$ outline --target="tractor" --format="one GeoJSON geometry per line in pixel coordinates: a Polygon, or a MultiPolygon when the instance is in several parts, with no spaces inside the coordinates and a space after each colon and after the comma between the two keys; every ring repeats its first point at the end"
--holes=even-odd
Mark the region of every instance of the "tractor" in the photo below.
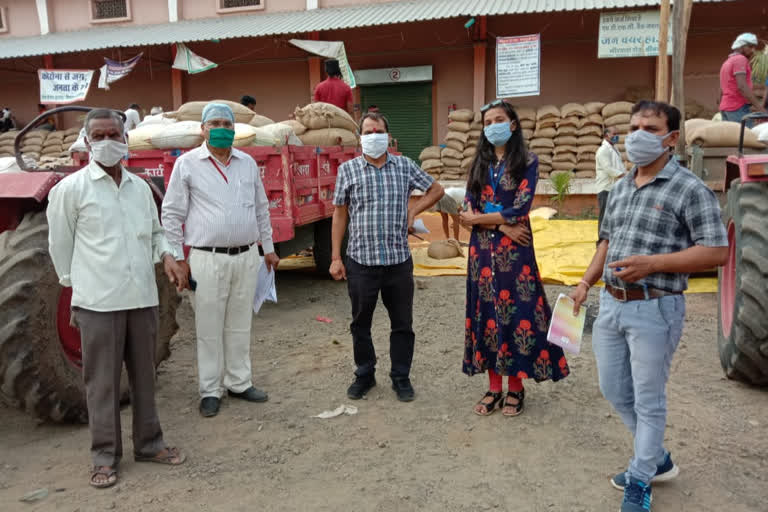
{"type": "Polygon", "coordinates": [[[768,119],[768,114],[756,113],[742,118],[738,153],[727,157],[724,186],[727,198],[723,213],[723,219],[727,229],[729,248],[729,256],[726,265],[718,270],[718,346],[721,363],[727,377],[750,384],[761,386],[768,385],[768,290],[768,175],[768,152],[745,155],[743,146],[745,125],[748,120],[768,119]]]}

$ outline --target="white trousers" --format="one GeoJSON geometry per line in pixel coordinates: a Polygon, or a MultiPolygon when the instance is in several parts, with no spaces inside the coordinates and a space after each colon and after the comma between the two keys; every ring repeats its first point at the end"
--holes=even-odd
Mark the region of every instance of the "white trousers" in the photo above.
{"type": "Polygon", "coordinates": [[[189,258],[191,276],[197,283],[194,301],[200,398],[211,397],[221,398],[226,389],[240,393],[252,386],[252,376],[250,354],[250,337],[253,312],[253,300],[257,283],[258,268],[263,263],[255,245],[248,251],[235,256],[192,249],[189,258]]]}

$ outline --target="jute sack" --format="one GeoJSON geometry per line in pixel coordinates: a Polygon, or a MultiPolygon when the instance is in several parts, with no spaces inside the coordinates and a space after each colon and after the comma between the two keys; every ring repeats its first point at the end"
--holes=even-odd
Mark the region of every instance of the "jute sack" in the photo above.
{"type": "Polygon", "coordinates": [[[569,152],[555,154],[552,160],[553,165],[559,162],[567,162],[574,166],[578,162],[576,154],[569,152]]]}
{"type": "Polygon", "coordinates": [[[474,159],[474,157],[465,157],[461,162],[461,163],[460,167],[464,170],[466,170],[470,168],[474,159]]]}
{"type": "Polygon", "coordinates": [[[22,144],[37,144],[42,145],[45,139],[44,136],[36,133],[32,133],[25,136],[22,140],[22,144]]]}
{"type": "Polygon", "coordinates": [[[581,126],[582,122],[580,118],[573,116],[563,117],[558,123],[558,128],[566,126],[570,126],[577,127],[581,126]]]}
{"type": "Polygon", "coordinates": [[[18,132],[17,130],[12,130],[14,131],[3,132],[5,133],[0,134],[0,144],[5,143],[3,142],[9,141],[13,142],[18,132]]]}
{"type": "Polygon", "coordinates": [[[358,127],[353,118],[344,110],[334,105],[322,102],[315,102],[307,105],[301,108],[297,107],[294,113],[296,119],[309,130],[325,129],[330,128],[338,128],[355,133],[358,127]]]}
{"type": "MultiPolygon", "coordinates": [[[[202,112],[206,105],[211,102],[227,104],[232,109],[236,122],[243,123],[248,123],[254,117],[255,112],[239,103],[226,100],[217,100],[209,101],[194,101],[183,104],[176,112],[176,119],[179,121],[194,121],[201,122],[202,112]]],[[[164,117],[170,117],[167,113],[164,117]]]]}
{"type": "Polygon", "coordinates": [[[65,137],[67,136],[74,135],[78,135],[81,129],[81,127],[72,127],[65,130],[64,131],[65,137]]]}
{"type": "MultiPolygon", "coordinates": [[[[691,135],[687,137],[694,144],[704,147],[738,147],[740,132],[740,124],[735,122],[720,121],[722,122],[711,122],[706,125],[702,125],[695,129],[691,135]]],[[[755,133],[749,129],[744,129],[744,147],[756,149],[762,149],[767,146],[759,141],[755,133]]]]}
{"type": "Polygon", "coordinates": [[[459,257],[464,257],[464,254],[458,241],[454,239],[450,239],[446,240],[440,240],[431,242],[428,248],[428,255],[430,258],[442,260],[443,259],[447,259],[459,257]]]}
{"type": "Polygon", "coordinates": [[[628,123],[624,124],[620,124],[613,126],[614,130],[618,133],[622,134],[626,134],[629,133],[631,127],[632,126],[628,123]]]}
{"type": "MultiPolygon", "coordinates": [[[[304,145],[290,126],[282,123],[274,123],[258,127],[259,131],[269,135],[270,138],[274,139],[274,143],[278,145],[304,145]]],[[[257,136],[259,133],[257,130],[257,136]]]]}
{"type": "Polygon", "coordinates": [[[447,127],[449,131],[453,131],[466,132],[470,131],[470,123],[468,122],[456,121],[452,121],[448,123],[447,127]]]}
{"type": "Polygon", "coordinates": [[[137,125],[137,129],[138,128],[153,124],[172,124],[176,122],[176,119],[167,117],[163,114],[157,114],[155,115],[148,115],[137,125]]]}
{"type": "Polygon", "coordinates": [[[583,152],[578,154],[578,161],[581,162],[595,162],[596,160],[596,154],[593,152],[583,152]]]}
{"type": "MultiPolygon", "coordinates": [[[[695,130],[701,126],[707,126],[714,121],[708,120],[710,119],[694,118],[685,121],[686,143],[691,145],[691,136],[695,131],[695,130]]],[[[2,139],[0,136],[0,142],[2,139]]]]}
{"type": "Polygon", "coordinates": [[[470,131],[478,130],[482,131],[483,130],[483,126],[482,122],[472,122],[470,125],[470,131]]]}
{"type": "Polygon", "coordinates": [[[463,153],[464,157],[473,157],[477,154],[476,153],[477,150],[475,146],[469,146],[464,149],[463,153]]]}
{"type": "Polygon", "coordinates": [[[130,141],[132,140],[134,132],[141,132],[145,130],[156,130],[148,137],[151,147],[158,149],[181,149],[192,148],[201,145],[203,141],[203,136],[201,130],[201,125],[199,120],[190,120],[188,121],[182,121],[168,125],[150,125],[146,127],[137,128],[128,132],[129,138],[129,148],[134,149],[130,141]]]}
{"type": "Polygon", "coordinates": [[[574,135],[576,134],[577,130],[576,126],[570,125],[566,125],[568,126],[562,126],[558,127],[555,136],[559,136],[574,135]]]}
{"type": "Polygon", "coordinates": [[[603,138],[593,135],[589,135],[587,136],[582,136],[578,137],[576,145],[581,146],[599,146],[602,142],[603,138]]]}
{"type": "Polygon", "coordinates": [[[35,153],[39,154],[42,148],[41,145],[37,144],[26,144],[21,147],[21,152],[26,154],[31,153],[35,153]]]}
{"type": "Polygon", "coordinates": [[[475,140],[479,139],[482,134],[482,129],[473,129],[468,132],[469,139],[475,139],[475,140]]]}
{"type": "Polygon", "coordinates": [[[552,168],[551,163],[541,162],[539,165],[539,170],[540,172],[544,172],[548,174],[552,171],[552,168]]]}
{"type": "Polygon", "coordinates": [[[589,135],[602,136],[602,130],[599,126],[593,125],[584,126],[576,131],[576,136],[585,136],[589,135]]]}
{"type": "Polygon", "coordinates": [[[438,169],[444,166],[440,159],[426,159],[421,162],[421,168],[424,170],[438,169]]]}
{"type": "Polygon", "coordinates": [[[64,136],[64,132],[62,131],[53,131],[45,138],[46,142],[51,142],[58,141],[59,143],[63,140],[64,136]]]}
{"type": "Polygon", "coordinates": [[[549,118],[560,118],[561,114],[559,108],[553,105],[545,105],[538,108],[536,118],[537,120],[541,120],[549,118]]]}
{"type": "Polygon", "coordinates": [[[576,146],[580,145],[577,138],[574,136],[559,136],[554,139],[555,146],[566,145],[572,146],[576,146]]]}
{"type": "Polygon", "coordinates": [[[460,177],[464,174],[460,167],[444,167],[441,174],[444,178],[449,179],[455,179],[460,177]]]}
{"type": "Polygon", "coordinates": [[[440,159],[441,155],[441,149],[443,149],[438,146],[430,146],[423,149],[419,156],[419,160],[423,161],[433,159],[440,159]]]}
{"type": "Polygon", "coordinates": [[[279,123],[291,127],[295,135],[299,136],[303,134],[307,131],[306,127],[298,121],[294,120],[286,120],[279,123]]]}
{"type": "Polygon", "coordinates": [[[536,138],[554,138],[557,134],[557,129],[553,127],[548,127],[546,128],[542,128],[534,132],[533,137],[536,138]]]}
{"type": "Polygon", "coordinates": [[[445,145],[449,148],[453,149],[457,151],[462,152],[466,146],[465,144],[459,141],[451,139],[446,141],[445,145]]]}
{"type": "Polygon", "coordinates": [[[626,124],[630,122],[630,114],[623,113],[621,114],[617,114],[610,117],[606,118],[604,122],[605,126],[611,127],[617,125],[626,124]]]}
{"type": "Polygon", "coordinates": [[[601,102],[589,102],[584,105],[585,110],[589,116],[589,114],[601,114],[604,107],[605,107],[605,103],[601,102]]]}
{"type": "Polygon", "coordinates": [[[530,121],[535,121],[537,118],[537,113],[535,109],[527,107],[521,107],[516,109],[516,112],[521,122],[525,120],[530,121]]]}
{"type": "Polygon", "coordinates": [[[581,169],[577,164],[575,175],[576,178],[583,179],[594,179],[596,176],[596,171],[589,169],[581,169]]]}
{"type": "Polygon", "coordinates": [[[536,154],[539,158],[541,158],[545,156],[549,156],[551,160],[552,150],[551,148],[539,147],[535,147],[537,148],[532,148],[530,149],[532,153],[536,154]]]}
{"type": "Polygon", "coordinates": [[[523,129],[522,131],[524,139],[528,140],[534,138],[534,131],[529,129],[523,129]]]}
{"type": "Polygon", "coordinates": [[[463,151],[458,151],[451,148],[447,147],[442,149],[441,154],[441,158],[451,158],[460,161],[463,157],[463,151]]]}
{"type": "Polygon", "coordinates": [[[538,121],[537,120],[536,129],[541,129],[549,127],[557,127],[559,120],[559,118],[549,117],[538,121]]]}
{"type": "Polygon", "coordinates": [[[468,133],[464,132],[449,131],[446,136],[446,140],[457,140],[463,144],[467,143],[469,137],[468,133]]]}
{"type": "Polygon", "coordinates": [[[304,145],[315,146],[333,146],[338,145],[351,147],[355,147],[359,144],[356,134],[351,131],[339,128],[325,128],[323,129],[311,129],[302,134],[299,138],[304,145]]]}
{"type": "Polygon", "coordinates": [[[451,168],[456,167],[460,168],[462,160],[448,157],[444,157],[441,159],[443,167],[447,168],[451,168]]]}
{"type": "Polygon", "coordinates": [[[603,119],[602,115],[598,114],[591,114],[582,120],[582,126],[586,126],[591,124],[596,125],[602,127],[603,125],[603,119]]]}
{"type": "Polygon", "coordinates": [[[475,114],[474,112],[468,109],[459,109],[453,111],[449,113],[449,117],[450,121],[454,121],[471,123],[474,120],[475,114]]]}
{"type": "Polygon", "coordinates": [[[529,148],[548,148],[553,149],[555,145],[554,140],[547,138],[535,138],[530,141],[529,148]]]}
{"type": "Polygon", "coordinates": [[[563,161],[553,161],[552,166],[553,170],[571,171],[575,166],[575,164],[571,162],[563,161]]]}
{"type": "Polygon", "coordinates": [[[577,153],[578,154],[587,153],[591,153],[595,154],[597,150],[598,150],[600,146],[598,145],[582,145],[584,146],[579,146],[577,153]]]}
{"type": "Polygon", "coordinates": [[[552,155],[550,154],[544,154],[540,155],[536,155],[538,156],[539,163],[540,165],[545,164],[551,164],[552,162],[552,155]]]}
{"type": "Polygon", "coordinates": [[[554,155],[555,154],[556,155],[562,153],[571,153],[576,154],[578,151],[578,147],[574,145],[559,145],[555,147],[554,155]]]}
{"type": "Polygon", "coordinates": [[[60,145],[57,145],[53,146],[47,146],[42,149],[41,154],[42,155],[57,155],[62,152],[61,151],[62,146],[60,145]]]}
{"type": "Polygon", "coordinates": [[[520,121],[520,126],[525,129],[534,129],[536,124],[535,120],[527,119],[520,121]]]}
{"type": "Polygon", "coordinates": [[[588,115],[588,113],[584,105],[577,103],[567,103],[561,107],[560,111],[562,117],[575,116],[584,117],[588,115]]]}
{"type": "Polygon", "coordinates": [[[263,126],[275,124],[275,122],[269,118],[255,113],[248,123],[252,126],[257,127],[263,127],[263,126]]]}
{"type": "Polygon", "coordinates": [[[630,114],[634,104],[629,102],[623,101],[618,102],[610,103],[606,105],[602,110],[602,115],[605,120],[615,115],[620,114],[630,114]]]}
{"type": "Polygon", "coordinates": [[[549,170],[541,169],[539,169],[539,178],[542,179],[549,179],[549,170]]]}

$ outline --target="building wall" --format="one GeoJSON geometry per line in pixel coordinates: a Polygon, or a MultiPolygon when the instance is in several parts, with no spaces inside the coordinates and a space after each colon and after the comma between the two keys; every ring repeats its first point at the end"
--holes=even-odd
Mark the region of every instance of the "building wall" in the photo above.
{"type": "Polygon", "coordinates": [[[108,26],[134,25],[168,23],[168,13],[167,2],[163,0],[130,0],[131,21],[112,23],[91,23],[91,0],[48,0],[49,24],[52,32],[59,32],[79,30],[108,26]]]}
{"type": "MultiPolygon", "coordinates": [[[[187,20],[216,17],[220,14],[217,11],[217,0],[178,0],[181,7],[180,19],[187,20]]],[[[265,8],[261,10],[244,11],[239,13],[223,14],[227,16],[232,15],[267,13],[304,10],[306,7],[306,0],[265,0],[265,8]]],[[[167,5],[167,2],[157,2],[162,4],[167,5]]],[[[147,0],[151,2],[156,0],[147,0]]]]}
{"type": "Polygon", "coordinates": [[[0,34],[0,41],[4,37],[13,37],[34,36],[40,34],[40,25],[35,2],[31,0],[5,0],[0,3],[0,7],[4,7],[9,31],[4,33],[0,34]]]}

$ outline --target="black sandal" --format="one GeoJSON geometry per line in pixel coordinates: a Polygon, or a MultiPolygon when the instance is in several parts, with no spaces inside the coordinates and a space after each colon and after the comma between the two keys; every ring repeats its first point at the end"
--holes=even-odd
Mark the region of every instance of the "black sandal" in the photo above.
{"type": "Polygon", "coordinates": [[[502,413],[504,416],[511,417],[519,415],[523,412],[524,406],[525,391],[524,389],[518,392],[508,392],[503,404],[502,405],[502,413]],[[516,404],[508,404],[506,399],[510,397],[515,399],[519,402],[516,404]],[[503,412],[503,409],[508,407],[516,409],[514,413],[503,412]]]}
{"type": "Polygon", "coordinates": [[[485,409],[485,413],[479,412],[477,409],[473,408],[474,413],[480,416],[488,416],[495,412],[497,404],[501,400],[502,396],[502,392],[494,392],[488,391],[480,401],[475,405],[482,405],[485,409]],[[492,397],[493,401],[489,403],[484,403],[483,400],[488,397],[492,397]]]}

